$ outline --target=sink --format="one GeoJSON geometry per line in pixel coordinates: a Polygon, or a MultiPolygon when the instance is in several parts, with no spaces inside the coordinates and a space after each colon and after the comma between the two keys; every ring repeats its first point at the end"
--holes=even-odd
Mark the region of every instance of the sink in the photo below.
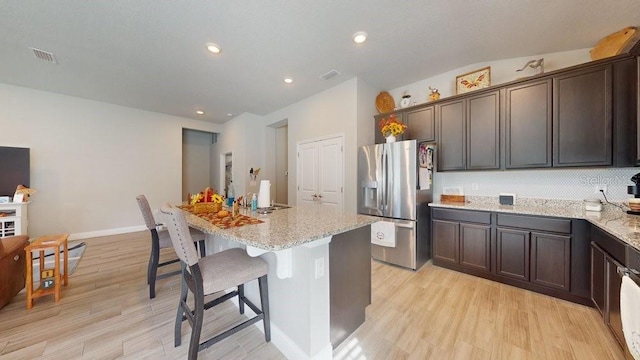
{"type": "Polygon", "coordinates": [[[291,208],[290,206],[284,205],[273,205],[266,209],[270,210],[275,211],[273,210],[278,210],[291,208]]]}

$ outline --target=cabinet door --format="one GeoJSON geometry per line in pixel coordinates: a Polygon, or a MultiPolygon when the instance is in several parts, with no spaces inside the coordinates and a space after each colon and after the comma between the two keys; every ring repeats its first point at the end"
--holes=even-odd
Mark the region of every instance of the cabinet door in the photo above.
{"type": "Polygon", "coordinates": [[[530,281],[537,284],[562,290],[569,291],[570,287],[570,276],[571,256],[570,251],[571,237],[567,236],[533,232],[531,235],[531,276],[530,281]]]}
{"type": "Polygon", "coordinates": [[[486,272],[490,272],[490,226],[460,223],[460,264],[465,267],[486,272]]]}
{"type": "Polygon", "coordinates": [[[458,264],[459,262],[459,225],[457,222],[453,222],[438,220],[432,220],[432,231],[433,253],[434,260],[447,263],[458,264]]]}
{"type": "Polygon", "coordinates": [[[554,138],[553,167],[578,166],[612,165],[612,69],[611,64],[603,67],[596,67],[555,77],[553,93],[554,121],[554,138]]]}
{"type": "Polygon", "coordinates": [[[405,140],[414,139],[424,141],[435,141],[435,111],[434,106],[430,106],[424,108],[408,111],[405,117],[407,128],[406,132],[403,134],[405,140]]]}
{"type": "Polygon", "coordinates": [[[605,321],[615,336],[617,340],[623,348],[626,346],[622,327],[620,308],[620,290],[622,282],[622,277],[617,272],[618,267],[622,268],[623,266],[615,260],[608,256],[606,257],[607,269],[607,303],[605,321]]]}
{"type": "Polygon", "coordinates": [[[518,168],[531,168],[550,167],[552,163],[552,82],[550,78],[549,79],[506,88],[505,123],[505,168],[509,169],[518,168]]]}
{"type": "Polygon", "coordinates": [[[438,130],[438,149],[437,153],[438,157],[437,167],[439,171],[452,170],[464,170],[466,161],[465,142],[465,100],[459,100],[451,102],[443,103],[437,106],[438,130]]]}
{"type": "Polygon", "coordinates": [[[513,229],[497,228],[496,251],[496,271],[499,275],[520,280],[529,281],[530,238],[530,233],[527,231],[515,230],[513,229]]]}
{"type": "Polygon", "coordinates": [[[591,297],[595,306],[604,317],[605,308],[606,288],[606,268],[605,253],[596,245],[592,242],[591,247],[591,297]]]}
{"type": "Polygon", "coordinates": [[[497,169],[500,167],[499,158],[499,138],[500,110],[499,91],[489,93],[467,99],[467,107],[466,128],[467,132],[466,139],[466,169],[497,169]]]}

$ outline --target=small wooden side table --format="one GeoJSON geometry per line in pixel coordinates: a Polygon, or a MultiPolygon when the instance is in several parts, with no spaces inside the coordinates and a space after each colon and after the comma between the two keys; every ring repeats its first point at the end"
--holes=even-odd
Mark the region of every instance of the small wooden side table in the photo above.
{"type": "Polygon", "coordinates": [[[64,235],[44,236],[38,238],[25,247],[26,257],[26,265],[27,309],[31,309],[33,306],[34,299],[45,295],[54,294],[56,303],[60,300],[61,288],[62,281],[66,287],[68,283],[68,234],[62,234],[64,235]],[[33,251],[39,251],[40,285],[34,293],[33,285],[33,251]],[[55,256],[55,261],[53,269],[44,269],[45,264],[44,255],[46,249],[53,249],[55,256]],[[51,288],[43,288],[43,272],[53,270],[53,276],[54,286],[51,288]],[[64,272],[60,272],[60,260],[61,246],[63,247],[62,251],[64,272]]]}

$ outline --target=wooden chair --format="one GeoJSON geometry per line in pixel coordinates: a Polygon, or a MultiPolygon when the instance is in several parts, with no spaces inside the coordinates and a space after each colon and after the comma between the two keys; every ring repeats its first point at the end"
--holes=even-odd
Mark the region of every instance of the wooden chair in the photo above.
{"type": "MultiPolygon", "coordinates": [[[[179,270],[173,272],[157,275],[158,267],[169,265],[181,260],[175,259],[160,263],[159,261],[160,253],[160,249],[173,247],[167,229],[157,230],[163,224],[157,224],[155,220],[147,199],[143,194],[136,197],[139,207],[144,219],[145,223],[151,234],[151,251],[148,265],[147,282],[149,285],[149,295],[150,299],[155,298],[155,284],[156,280],[179,274],[179,270]]],[[[190,228],[191,235],[194,240],[198,242],[200,248],[200,252],[202,257],[206,256],[204,243],[205,235],[203,232],[190,228]]]]}
{"type": "Polygon", "coordinates": [[[248,256],[244,250],[239,248],[228,249],[199,259],[190,234],[182,210],[166,204],[161,207],[161,212],[164,216],[175,251],[183,263],[183,274],[181,294],[176,317],[174,332],[176,348],[181,344],[181,334],[182,322],[187,319],[192,328],[188,355],[188,359],[196,359],[198,352],[261,320],[264,326],[265,340],[270,342],[270,329],[267,274],[268,265],[262,258],[248,256]],[[201,343],[200,336],[203,322],[204,310],[219,304],[238,295],[239,312],[243,315],[245,303],[257,315],[224,331],[201,343]],[[261,310],[244,296],[244,283],[258,279],[261,304],[261,310]],[[204,301],[205,296],[233,288],[233,290],[206,303],[204,301]],[[187,303],[187,296],[189,291],[194,295],[194,310],[190,309],[187,303]]]}

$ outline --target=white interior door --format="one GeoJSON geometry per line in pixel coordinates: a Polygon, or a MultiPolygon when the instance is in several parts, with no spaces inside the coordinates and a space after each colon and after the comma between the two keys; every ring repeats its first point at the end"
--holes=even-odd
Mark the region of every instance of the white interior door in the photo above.
{"type": "Polygon", "coordinates": [[[298,192],[297,197],[297,202],[299,206],[315,203],[318,186],[318,148],[316,142],[302,143],[298,145],[297,173],[297,180],[298,184],[297,188],[298,192]]]}
{"type": "Polygon", "coordinates": [[[319,201],[322,206],[337,208],[342,210],[343,188],[343,153],[342,138],[334,138],[321,141],[318,144],[319,181],[318,186],[318,193],[319,201]]]}
{"type": "Polygon", "coordinates": [[[297,203],[299,206],[312,204],[330,207],[334,208],[343,209],[343,190],[344,186],[343,171],[344,158],[343,151],[343,136],[325,139],[298,144],[297,173],[297,203]]]}

